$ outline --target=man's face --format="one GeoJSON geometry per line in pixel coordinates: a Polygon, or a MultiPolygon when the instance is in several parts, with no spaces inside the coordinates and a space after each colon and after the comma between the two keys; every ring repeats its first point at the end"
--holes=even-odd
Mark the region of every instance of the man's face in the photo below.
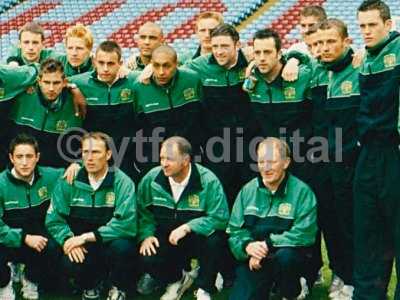
{"type": "Polygon", "coordinates": [[[350,38],[343,38],[335,27],[330,29],[322,30],[318,30],[319,36],[319,41],[321,52],[321,56],[320,58],[322,62],[333,62],[340,58],[342,55],[348,48],[350,44],[350,38]]]}
{"type": "Polygon", "coordinates": [[[362,12],[362,11],[358,12],[358,21],[359,25],[364,41],[364,42],[367,47],[374,47],[386,37],[389,33],[391,29],[392,25],[392,21],[390,20],[383,21],[380,15],[379,10],[371,10],[362,12]]]}
{"type": "Polygon", "coordinates": [[[84,39],[75,37],[69,37],[68,39],[67,37],[65,48],[66,46],[66,52],[68,61],[73,67],[77,67],[83,64],[87,59],[90,55],[91,49],[87,48],[84,39]]]}
{"type": "Polygon", "coordinates": [[[189,158],[184,156],[180,153],[176,144],[172,145],[168,144],[161,147],[160,156],[160,164],[165,176],[170,177],[177,178],[175,177],[180,177],[190,162],[189,158]]]}
{"type": "Polygon", "coordinates": [[[173,77],[176,71],[177,67],[177,61],[170,55],[166,53],[158,53],[155,55],[153,55],[152,60],[153,70],[156,81],[159,85],[165,85],[169,83],[173,77]]]}
{"type": "Polygon", "coordinates": [[[22,55],[26,61],[31,62],[38,62],[39,60],[41,51],[44,47],[42,38],[41,34],[34,33],[26,31],[25,31],[21,33],[20,41],[19,42],[22,54],[22,55]]]}
{"type": "Polygon", "coordinates": [[[101,81],[103,81],[111,85],[115,80],[122,64],[122,62],[119,58],[117,52],[106,52],[99,50],[96,54],[94,62],[97,73],[101,81]]]}
{"type": "Polygon", "coordinates": [[[67,82],[62,72],[56,71],[58,72],[48,73],[43,73],[38,79],[39,86],[42,93],[45,97],[47,100],[52,101],[56,100],[61,93],[64,87],[66,86],[67,82]]]}
{"type": "Polygon", "coordinates": [[[320,38],[319,35],[319,31],[315,32],[306,36],[304,40],[312,56],[317,59],[320,59],[321,53],[321,46],[319,42],[320,38]]]}
{"type": "Polygon", "coordinates": [[[300,32],[304,40],[305,34],[306,32],[310,30],[311,27],[318,23],[318,18],[314,16],[300,16],[299,28],[300,32]]]}
{"type": "Polygon", "coordinates": [[[282,159],[279,149],[278,145],[276,143],[272,143],[260,147],[258,150],[258,168],[261,176],[265,184],[273,186],[277,185],[280,181],[284,177],[286,173],[286,169],[288,168],[290,161],[289,159],[282,159]]]}
{"type": "Polygon", "coordinates": [[[14,167],[17,174],[24,179],[29,179],[32,175],[41,155],[35,152],[35,150],[33,146],[29,144],[20,144],[15,147],[14,152],[9,154],[10,160],[14,167]]]}
{"type": "Polygon", "coordinates": [[[228,68],[231,67],[235,63],[237,55],[239,44],[237,41],[236,44],[230,36],[216,36],[211,38],[212,52],[213,55],[220,66],[228,68]]]}
{"type": "Polygon", "coordinates": [[[211,41],[210,32],[220,24],[218,21],[212,18],[204,18],[206,19],[201,19],[197,22],[196,33],[199,40],[202,48],[211,48],[211,41]]]}
{"type": "Polygon", "coordinates": [[[151,26],[142,26],[139,30],[137,40],[137,44],[141,55],[147,57],[151,57],[153,50],[160,46],[163,42],[163,38],[160,31],[157,27],[151,26]]]}
{"type": "Polygon", "coordinates": [[[83,163],[89,175],[96,177],[103,174],[106,170],[108,166],[108,160],[111,158],[112,154],[111,150],[107,150],[106,146],[104,141],[100,139],[89,138],[82,141],[82,157],[83,163]]]}
{"type": "Polygon", "coordinates": [[[278,64],[281,58],[281,54],[277,51],[275,46],[275,42],[273,38],[267,38],[265,39],[255,39],[253,44],[254,52],[254,58],[257,66],[259,70],[262,74],[267,74],[271,72],[278,64]]]}

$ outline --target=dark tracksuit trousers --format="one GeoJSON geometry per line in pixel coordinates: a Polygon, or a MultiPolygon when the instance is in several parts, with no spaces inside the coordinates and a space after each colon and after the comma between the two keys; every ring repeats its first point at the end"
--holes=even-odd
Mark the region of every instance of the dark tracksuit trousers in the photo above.
{"type": "Polygon", "coordinates": [[[156,255],[148,256],[141,256],[144,270],[145,272],[150,274],[154,278],[161,281],[164,285],[178,281],[182,278],[182,270],[187,266],[187,261],[191,258],[198,258],[200,267],[199,274],[195,282],[196,286],[211,293],[215,291],[214,286],[217,274],[224,259],[229,253],[225,254],[223,249],[227,249],[226,243],[227,243],[224,233],[218,231],[207,237],[191,233],[178,242],[177,247],[170,244],[168,240],[169,232],[163,232],[159,231],[154,235],[159,239],[160,246],[157,250],[156,255]]]}
{"type": "MultiPolygon", "coordinates": [[[[354,281],[355,289],[354,300],[377,300],[386,299],[386,292],[392,266],[393,257],[399,262],[400,254],[400,152],[397,144],[381,144],[367,144],[363,146],[356,168],[354,184],[354,248],[355,252],[354,281]]],[[[398,280],[396,290],[395,299],[400,299],[400,289],[398,280]]],[[[397,278],[400,278],[400,268],[397,268],[397,278]]]]}
{"type": "Polygon", "coordinates": [[[48,237],[48,242],[46,248],[40,253],[24,244],[17,248],[11,248],[0,245],[0,288],[4,287],[10,282],[10,269],[7,262],[21,263],[25,264],[25,275],[28,280],[37,284],[46,284],[50,281],[53,283],[54,277],[57,273],[53,271],[59,269],[55,267],[57,260],[61,255],[56,243],[53,239],[48,237]]]}
{"type": "Polygon", "coordinates": [[[88,252],[82,264],[71,262],[68,257],[64,255],[62,259],[62,263],[67,275],[75,278],[78,285],[83,289],[94,289],[100,281],[106,279],[108,273],[108,278],[111,285],[123,290],[127,291],[135,279],[138,270],[137,259],[137,249],[135,240],[123,239],[117,239],[112,241],[104,243],[89,243],[85,246],[88,252]]]}
{"type": "Polygon", "coordinates": [[[269,254],[267,258],[262,261],[262,269],[255,271],[250,271],[248,264],[248,260],[237,268],[236,275],[237,277],[234,286],[230,295],[229,300],[268,300],[270,291],[274,283],[282,296],[290,299],[297,297],[301,291],[300,278],[302,275],[306,260],[304,250],[292,247],[283,247],[278,249],[273,253],[269,254]]]}

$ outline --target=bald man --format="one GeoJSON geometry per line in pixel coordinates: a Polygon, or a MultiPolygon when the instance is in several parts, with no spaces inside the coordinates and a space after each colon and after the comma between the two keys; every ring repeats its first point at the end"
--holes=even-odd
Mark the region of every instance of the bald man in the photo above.
{"type": "Polygon", "coordinates": [[[147,22],[140,27],[138,32],[135,36],[135,40],[137,44],[139,50],[139,54],[134,54],[129,58],[128,63],[128,67],[132,70],[138,70],[140,71],[144,69],[146,65],[148,65],[151,59],[152,52],[158,47],[163,44],[163,32],[160,26],[152,22],[147,22]]]}
{"type": "Polygon", "coordinates": [[[182,136],[189,140],[193,148],[194,154],[198,154],[202,143],[201,126],[202,98],[202,84],[196,73],[190,70],[182,70],[177,68],[177,53],[171,46],[163,45],[153,51],[151,61],[154,71],[149,84],[145,84],[137,82],[134,86],[135,101],[137,105],[136,110],[138,114],[138,122],[143,130],[144,136],[151,139],[142,145],[137,144],[137,159],[141,169],[142,176],[150,169],[158,164],[158,159],[159,147],[162,140],[168,137],[176,135],[182,136]],[[144,157],[139,157],[141,153],[144,157]],[[143,152],[139,151],[143,148],[143,152]]]}

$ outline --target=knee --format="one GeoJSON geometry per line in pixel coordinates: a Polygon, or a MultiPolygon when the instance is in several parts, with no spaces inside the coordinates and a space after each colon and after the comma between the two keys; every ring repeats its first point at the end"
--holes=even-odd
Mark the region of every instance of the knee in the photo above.
{"type": "Polygon", "coordinates": [[[296,250],[296,249],[287,248],[283,248],[276,251],[275,256],[276,263],[281,267],[284,268],[289,268],[298,267],[299,261],[299,254],[296,250]]]}
{"type": "Polygon", "coordinates": [[[205,238],[205,249],[209,250],[213,252],[217,250],[218,249],[219,250],[223,248],[226,243],[227,246],[227,240],[223,232],[216,231],[211,235],[210,236],[205,238]]]}
{"type": "Polygon", "coordinates": [[[137,249],[135,241],[126,239],[118,239],[111,242],[110,241],[109,247],[112,257],[122,257],[120,258],[132,257],[136,256],[137,249]]]}

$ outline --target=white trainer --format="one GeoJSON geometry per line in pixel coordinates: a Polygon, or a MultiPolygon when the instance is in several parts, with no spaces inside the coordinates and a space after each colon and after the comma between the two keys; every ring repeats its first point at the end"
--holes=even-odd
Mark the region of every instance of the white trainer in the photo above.
{"type": "Polygon", "coordinates": [[[0,299],[3,300],[15,300],[15,293],[12,285],[12,281],[10,278],[10,282],[5,287],[1,288],[0,289],[0,299]]]}
{"type": "Polygon", "coordinates": [[[35,283],[30,281],[24,276],[22,279],[22,286],[21,291],[23,299],[34,300],[40,299],[39,298],[38,285],[35,283]]]}
{"type": "Polygon", "coordinates": [[[195,295],[197,300],[210,300],[212,299],[209,293],[206,291],[200,288],[199,288],[196,293],[195,295]]]}
{"type": "Polygon", "coordinates": [[[183,273],[182,279],[174,283],[168,285],[166,289],[166,292],[161,296],[160,300],[179,300],[183,295],[190,287],[193,284],[194,280],[190,275],[190,272],[183,271],[182,273],[183,273]]]}

